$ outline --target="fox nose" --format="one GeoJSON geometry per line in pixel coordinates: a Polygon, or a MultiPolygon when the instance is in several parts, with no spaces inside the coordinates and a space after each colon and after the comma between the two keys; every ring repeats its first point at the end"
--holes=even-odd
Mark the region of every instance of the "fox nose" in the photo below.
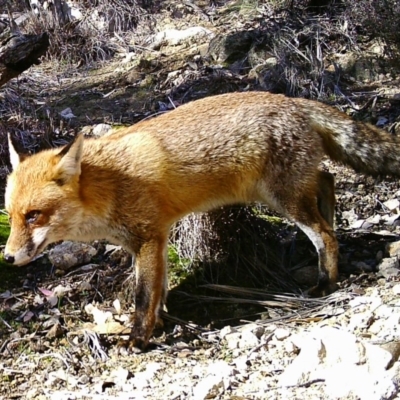
{"type": "Polygon", "coordinates": [[[11,264],[14,263],[15,259],[15,257],[11,255],[7,254],[6,255],[5,253],[4,258],[6,262],[11,264]]]}

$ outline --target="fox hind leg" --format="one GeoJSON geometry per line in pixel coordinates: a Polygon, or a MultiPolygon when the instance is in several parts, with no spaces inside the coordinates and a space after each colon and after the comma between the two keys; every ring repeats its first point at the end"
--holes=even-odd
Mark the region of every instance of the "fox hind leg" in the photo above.
{"type": "Polygon", "coordinates": [[[338,275],[337,263],[338,261],[338,243],[333,228],[334,203],[333,182],[333,177],[329,174],[316,171],[316,175],[311,175],[307,183],[303,180],[299,186],[294,179],[291,185],[282,186],[278,184],[274,185],[270,185],[260,184],[258,192],[259,198],[267,204],[272,204],[267,200],[274,198],[276,209],[298,225],[301,230],[305,233],[314,245],[317,251],[319,259],[319,271],[318,282],[316,286],[309,290],[309,294],[314,297],[319,297],[327,295],[333,292],[338,288],[336,283],[338,275]],[[318,188],[318,184],[322,181],[325,186],[322,191],[318,188]],[[275,200],[280,199],[278,204],[275,200]]]}
{"type": "Polygon", "coordinates": [[[327,221],[329,225],[333,228],[334,223],[335,201],[335,184],[334,177],[331,173],[323,171],[318,171],[318,193],[317,197],[318,201],[318,207],[319,211],[323,218],[327,221]]]}
{"type": "MultiPolygon", "coordinates": [[[[327,215],[323,216],[318,207],[318,194],[313,195],[309,194],[299,198],[294,207],[289,213],[289,216],[310,239],[317,251],[319,259],[319,273],[317,285],[309,290],[309,294],[313,297],[318,297],[325,296],[335,291],[338,288],[336,283],[338,275],[337,263],[338,261],[338,243],[335,234],[331,225],[328,220],[327,215]]],[[[329,216],[333,215],[329,208],[329,216]]]]}

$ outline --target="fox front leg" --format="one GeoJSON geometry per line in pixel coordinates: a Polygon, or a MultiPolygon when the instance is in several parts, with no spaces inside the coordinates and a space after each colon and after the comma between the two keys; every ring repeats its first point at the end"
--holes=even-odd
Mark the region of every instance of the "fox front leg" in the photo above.
{"type": "Polygon", "coordinates": [[[145,349],[155,326],[158,316],[159,309],[165,295],[166,255],[166,251],[168,236],[164,235],[147,241],[142,244],[136,255],[136,279],[135,302],[135,314],[133,320],[133,327],[130,336],[128,346],[131,351],[140,351],[145,349]]]}

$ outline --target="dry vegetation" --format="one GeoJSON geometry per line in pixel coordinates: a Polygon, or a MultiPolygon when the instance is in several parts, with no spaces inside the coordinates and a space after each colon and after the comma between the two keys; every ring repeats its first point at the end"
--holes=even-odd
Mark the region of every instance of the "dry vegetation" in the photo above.
{"type": "MultiPolygon", "coordinates": [[[[0,399],[115,398],[186,398],[204,377],[197,367],[211,362],[214,372],[220,368],[215,360],[231,363],[239,354],[235,368],[241,381],[211,398],[288,398],[293,387],[285,388],[274,397],[268,388],[276,386],[281,373],[297,355],[298,349],[288,359],[286,344],[279,353],[270,344],[274,337],[267,328],[260,342],[236,351],[218,338],[217,328],[256,319],[259,327],[283,326],[291,331],[301,327],[349,324],[358,325],[365,340],[371,336],[372,328],[383,322],[381,300],[374,299],[363,314],[349,312],[340,317],[348,308],[349,300],[369,292],[385,292],[391,332],[398,338],[397,325],[392,323],[397,314],[399,286],[392,292],[391,284],[400,278],[378,279],[376,270],[387,243],[399,237],[398,216],[384,202],[400,197],[399,181],[375,180],[325,161],[323,167],[335,174],[337,185],[336,229],[340,245],[340,290],[331,297],[311,300],[298,294],[316,281],[317,259],[313,245],[293,225],[260,206],[222,208],[206,214],[188,216],[173,228],[169,249],[170,289],[163,330],[155,332],[159,348],[140,355],[114,354],[120,334],[112,335],[110,325],[120,328],[132,313],[133,283],[130,257],[120,249],[106,252],[106,243],[96,242],[97,255],[91,264],[65,271],[55,270],[45,257],[18,271],[0,264],[0,399]],[[254,387],[242,387],[259,373],[261,397],[254,395],[254,387]],[[88,305],[97,310],[99,319],[112,310],[113,320],[101,324],[88,310],[88,305]],[[147,369],[159,364],[165,369],[146,376],[147,369]],[[183,384],[185,394],[171,396],[183,384]]],[[[389,0],[76,0],[81,17],[77,20],[59,12],[60,0],[52,0],[53,9],[28,7],[32,0],[0,0],[0,14],[9,4],[23,34],[50,32],[50,49],[41,63],[0,88],[0,195],[9,169],[6,132],[17,135],[25,149],[34,152],[46,147],[66,143],[79,129],[90,134],[94,125],[105,122],[117,128],[169,110],[191,100],[220,93],[244,90],[263,90],[317,99],[339,108],[358,119],[376,123],[395,134],[400,135],[399,50],[400,2],[389,0]],[[214,37],[177,45],[163,43],[154,46],[153,34],[173,28],[181,30],[198,25],[213,32],[214,37]],[[69,107],[74,118],[63,118],[61,112],[69,107]]],[[[323,379],[307,382],[291,398],[322,398],[323,379]]],[[[0,245],[7,235],[7,219],[0,209],[0,245]]],[[[373,368],[374,379],[363,378],[365,382],[382,380],[373,368]]]]}
{"type": "MultiPolygon", "coordinates": [[[[394,82],[398,79],[389,64],[398,56],[400,41],[398,30],[400,19],[400,6],[396,0],[328,1],[258,1],[254,0],[181,2],[177,1],[104,0],[81,0],[76,3],[83,17],[74,19],[43,8],[27,10],[25,2],[13,3],[14,10],[27,16],[19,28],[26,33],[49,32],[51,43],[42,65],[29,71],[0,89],[0,149],[4,177],[8,169],[5,136],[7,131],[18,135],[26,148],[35,151],[43,147],[65,143],[82,126],[100,122],[132,123],[153,113],[171,109],[171,105],[218,93],[239,90],[264,90],[318,99],[340,107],[358,118],[377,119],[381,108],[385,109],[394,132],[399,113],[387,99],[380,97],[378,90],[383,83],[355,77],[343,68],[337,60],[347,53],[360,54],[373,43],[385,48],[378,58],[386,65],[385,79],[394,82]],[[206,54],[186,47],[151,49],[152,34],[174,26],[181,30],[193,25],[204,26],[216,33],[206,54]],[[66,120],[59,116],[60,107],[71,107],[73,112],[78,112],[80,102],[87,108],[76,119],[66,120]],[[116,67],[126,55],[132,55],[133,62],[122,72],[116,67]],[[125,98],[135,98],[134,108],[125,98]]],[[[187,273],[202,267],[202,281],[260,287],[283,291],[298,291],[298,284],[290,277],[304,265],[317,264],[313,248],[292,226],[277,219],[267,217],[267,209],[253,207],[241,208],[220,209],[210,214],[188,217],[176,226],[171,237],[172,261],[187,273]]],[[[338,213],[343,211],[339,198],[338,213]]]]}

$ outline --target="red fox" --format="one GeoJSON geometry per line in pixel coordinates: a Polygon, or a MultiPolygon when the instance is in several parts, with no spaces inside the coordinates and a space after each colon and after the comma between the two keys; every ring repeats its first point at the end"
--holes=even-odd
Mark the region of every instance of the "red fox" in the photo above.
{"type": "Polygon", "coordinates": [[[254,202],[262,202],[295,222],[312,241],[319,255],[319,280],[309,294],[317,296],[326,295],[336,290],[338,245],[333,229],[334,191],[332,176],[317,169],[324,154],[367,174],[400,176],[400,139],[371,125],[354,121],[344,113],[318,102],[262,92],[247,92],[221,95],[191,102],[163,115],[144,121],[100,139],[83,139],[82,134],[64,148],[47,150],[29,156],[17,153],[15,139],[9,138],[9,149],[13,172],[9,175],[6,190],[5,205],[10,217],[11,233],[5,248],[5,260],[15,265],[27,264],[50,243],[62,240],[90,241],[102,238],[121,245],[135,256],[137,286],[135,295],[136,309],[129,345],[141,349],[145,348],[153,331],[159,308],[166,296],[166,252],[170,226],[188,213],[208,210],[224,205],[254,202]]]}

